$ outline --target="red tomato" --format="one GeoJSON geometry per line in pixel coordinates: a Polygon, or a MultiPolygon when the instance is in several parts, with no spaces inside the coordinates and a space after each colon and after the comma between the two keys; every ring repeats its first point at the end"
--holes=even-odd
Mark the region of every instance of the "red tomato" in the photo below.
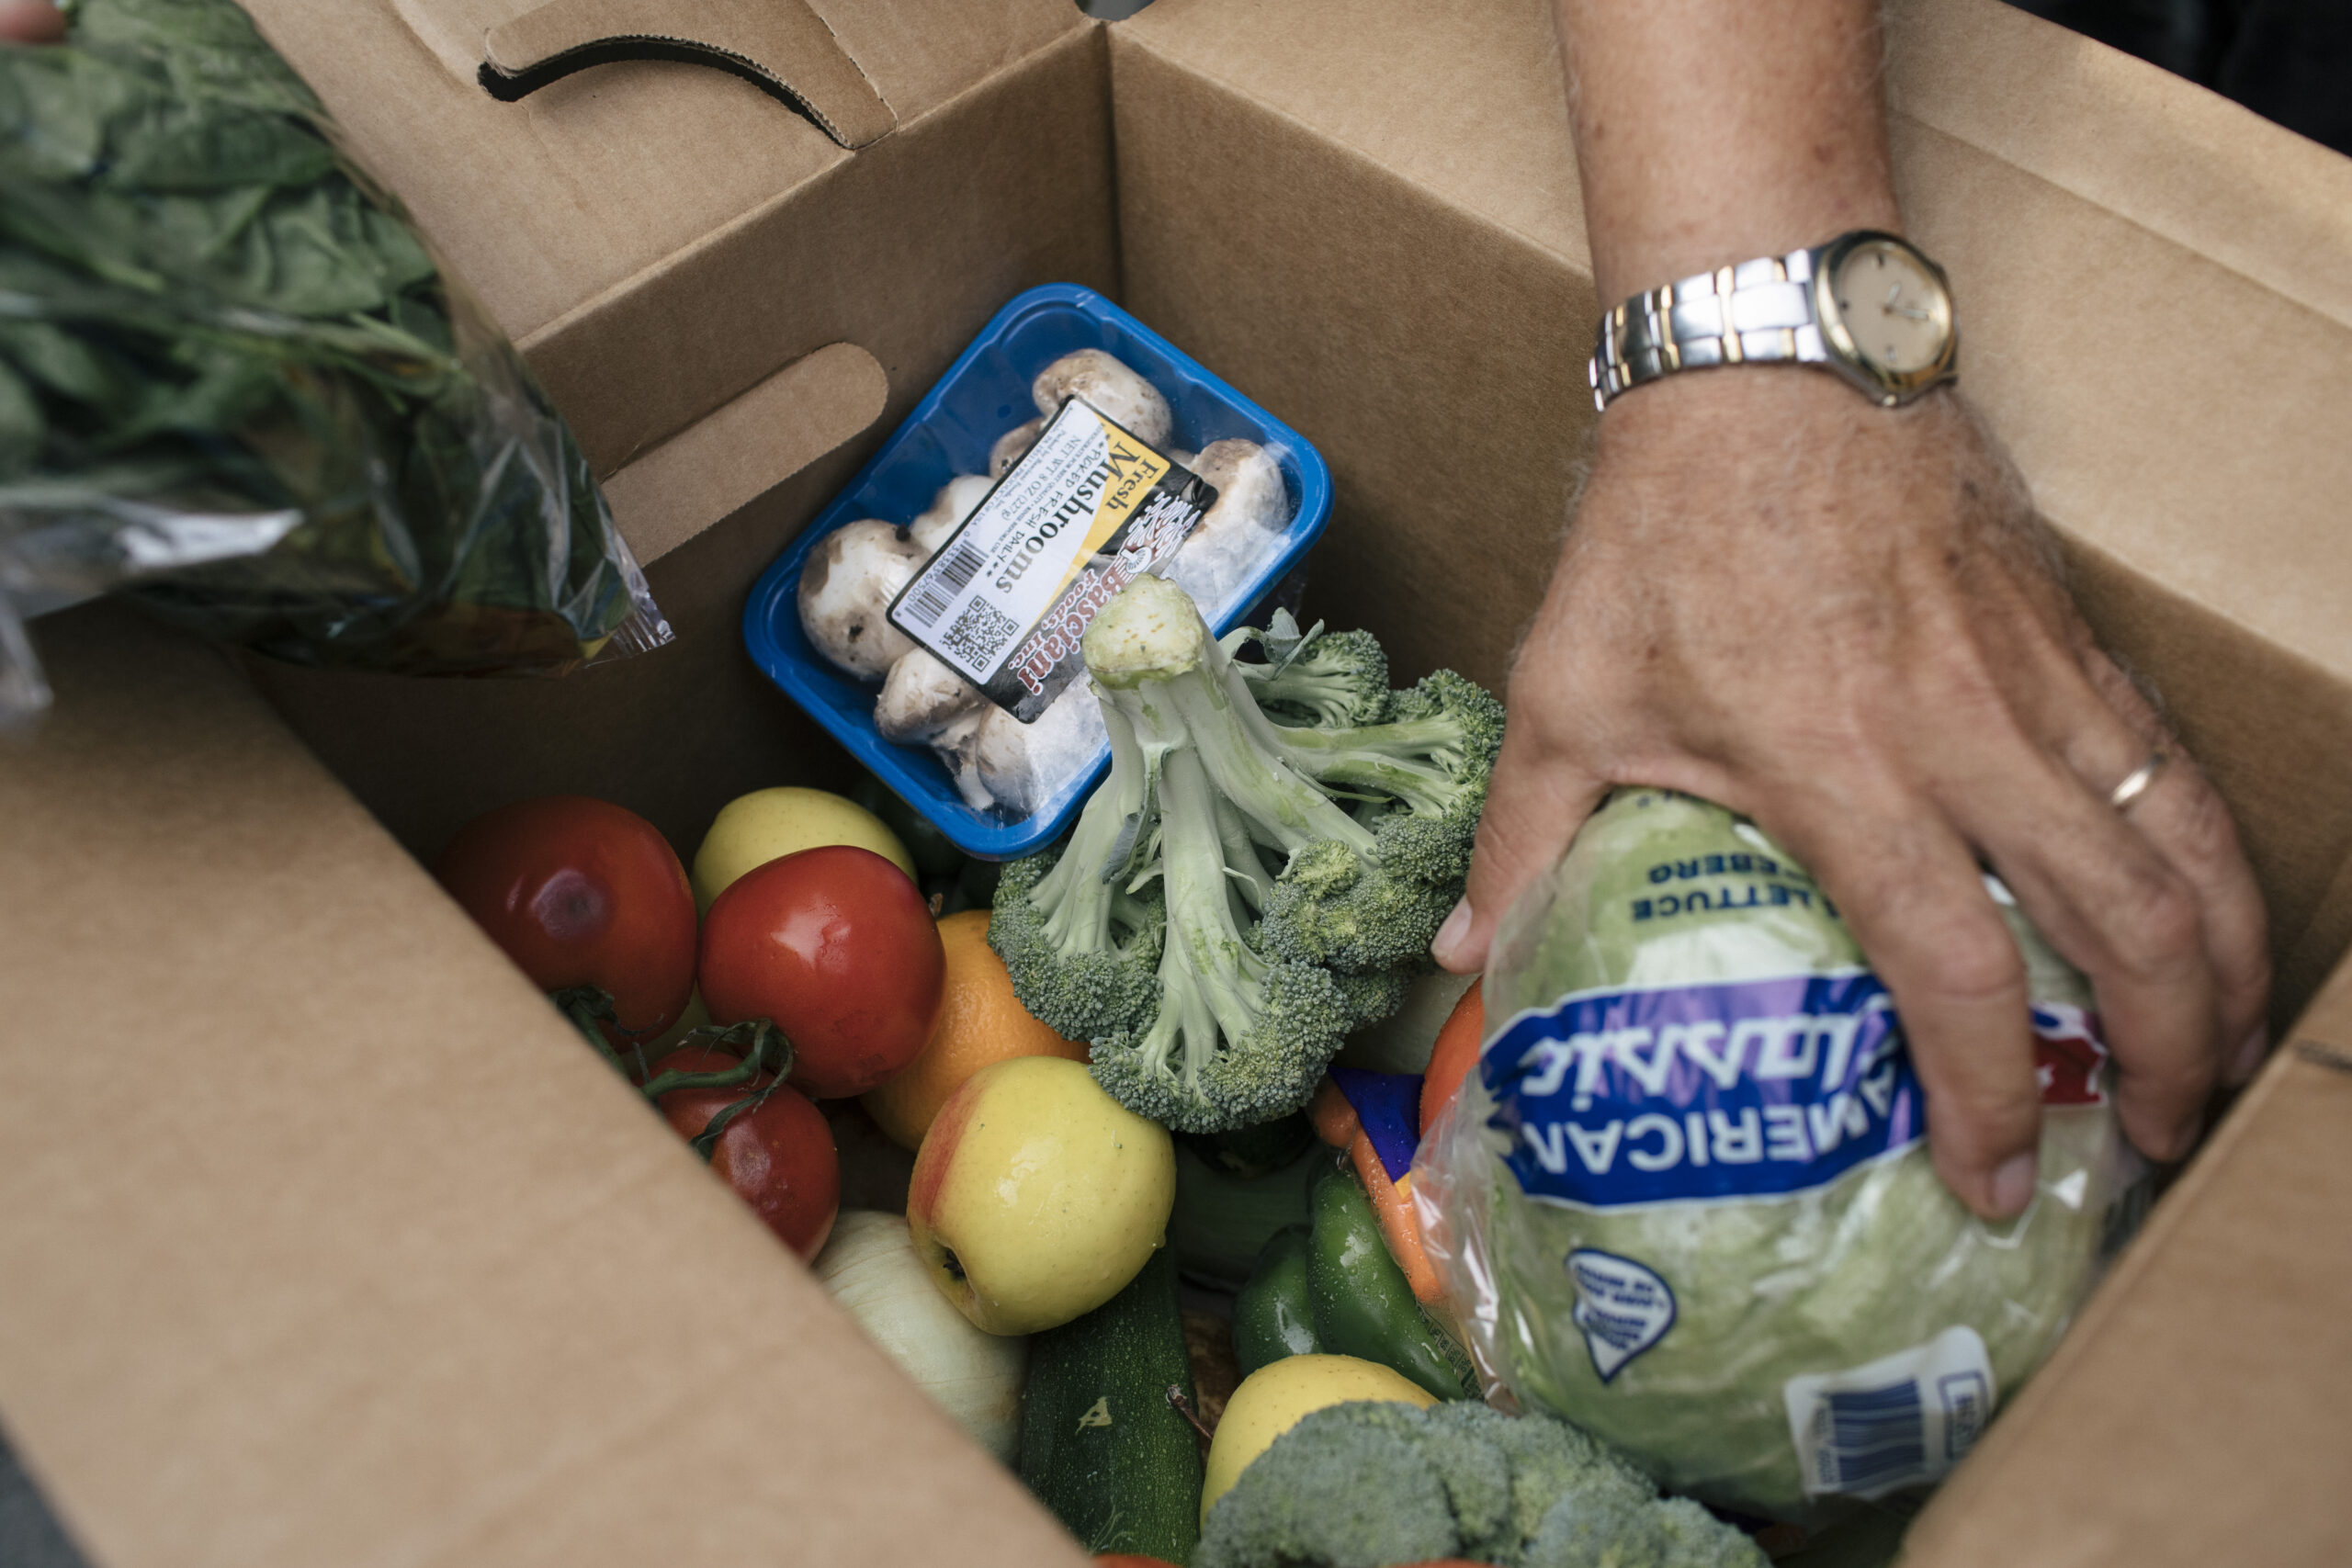
{"type": "Polygon", "coordinates": [[[458,830],[435,865],[435,875],[499,947],[543,990],[591,986],[610,996],[618,1022],[605,1031],[616,1043],[660,1034],[679,1018],[693,989],[696,939],[695,906],[685,873],[671,846],[651,824],[623,807],[586,796],[548,796],[514,803],[481,815],[458,830]]]}
{"type": "Polygon", "coordinates": [[[1444,1021],[1435,1040],[1431,1058],[1426,1069],[1420,1102],[1420,1127],[1424,1134],[1453,1102],[1465,1076],[1477,1060],[1484,1030],[1482,980],[1474,980],[1444,1021]]]}
{"type": "MultiPolygon", "coordinates": [[[[837,1147],[826,1119],[809,1100],[789,1087],[778,1087],[756,1107],[735,1115],[720,1134],[711,1152],[711,1168],[783,1241],[805,1260],[813,1258],[830,1235],[839,1208],[841,1181],[837,1147]]],[[[680,1089],[660,1096],[660,1110],[674,1130],[690,1141],[700,1135],[717,1113],[774,1083],[773,1075],[762,1072],[740,1088],[680,1089]]],[[[735,1066],[739,1059],[707,1047],[690,1047],[668,1054],[652,1067],[654,1076],[669,1071],[710,1072],[735,1066]]]]}
{"type": "Polygon", "coordinates": [[[945,953],[926,901],[913,882],[889,861],[864,848],[831,844],[774,860],[743,875],[718,896],[706,916],[698,968],[702,999],[720,1025],[764,1018],[775,1022],[795,1047],[791,1081],[817,1098],[845,1098],[876,1087],[907,1067],[924,1048],[940,1010],[944,988],[945,953]]]}

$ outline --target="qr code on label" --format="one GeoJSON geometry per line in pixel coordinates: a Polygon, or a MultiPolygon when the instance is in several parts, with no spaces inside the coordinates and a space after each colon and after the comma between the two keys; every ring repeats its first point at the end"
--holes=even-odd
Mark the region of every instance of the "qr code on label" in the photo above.
{"type": "Polygon", "coordinates": [[[950,649],[973,667],[992,666],[999,653],[1020,631],[1019,624],[984,599],[974,598],[949,628],[944,638],[950,649]]]}

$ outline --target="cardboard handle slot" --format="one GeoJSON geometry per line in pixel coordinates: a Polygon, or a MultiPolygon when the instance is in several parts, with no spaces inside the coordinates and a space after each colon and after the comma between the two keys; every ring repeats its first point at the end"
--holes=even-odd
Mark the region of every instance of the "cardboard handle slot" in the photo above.
{"type": "Polygon", "coordinates": [[[884,412],[888,394],[888,375],[871,354],[851,343],[833,343],[797,359],[690,426],[599,479],[621,530],[643,563],[654,560],[868,428],[884,412]]]}
{"type": "Polygon", "coordinates": [[[710,66],[742,77],[810,118],[838,144],[854,151],[895,130],[896,115],[807,0],[703,0],[690,6],[674,0],[548,0],[523,15],[488,30],[478,80],[492,96],[510,103],[567,75],[596,65],[633,60],[662,60],[710,66]]]}

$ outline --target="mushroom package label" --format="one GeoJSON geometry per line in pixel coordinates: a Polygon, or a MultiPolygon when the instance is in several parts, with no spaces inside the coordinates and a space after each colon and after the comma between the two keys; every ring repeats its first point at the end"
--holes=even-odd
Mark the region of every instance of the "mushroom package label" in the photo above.
{"type": "Polygon", "coordinates": [[[1162,572],[1217,496],[1216,489],[1077,397],[1065,401],[1028,449],[890,604],[888,620],[1024,724],[1034,721],[1080,671],[1080,639],[1098,610],[1139,576],[1162,572]]]}

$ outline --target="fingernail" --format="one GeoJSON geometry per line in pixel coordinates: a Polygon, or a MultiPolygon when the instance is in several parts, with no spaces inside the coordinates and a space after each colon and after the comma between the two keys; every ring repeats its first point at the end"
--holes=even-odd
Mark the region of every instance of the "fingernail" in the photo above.
{"type": "Polygon", "coordinates": [[[2246,1083],[2256,1075],[2268,1053],[2269,1038],[2267,1025],[2257,1025],[2240,1048],[2228,1071],[2227,1082],[2233,1087],[2246,1083]]]}
{"type": "Polygon", "coordinates": [[[1466,940],[1473,919],[1471,907],[1466,897],[1458,901],[1435,935],[1431,946],[1432,954],[1441,965],[1448,965],[1456,950],[1466,940]]]}
{"type": "Polygon", "coordinates": [[[2029,1151],[2012,1156],[1998,1167],[1993,1174],[1990,1185],[1991,1204],[1996,1217],[2007,1219],[2022,1212],[2033,1197],[2036,1179],[2037,1155],[2029,1151]]]}

